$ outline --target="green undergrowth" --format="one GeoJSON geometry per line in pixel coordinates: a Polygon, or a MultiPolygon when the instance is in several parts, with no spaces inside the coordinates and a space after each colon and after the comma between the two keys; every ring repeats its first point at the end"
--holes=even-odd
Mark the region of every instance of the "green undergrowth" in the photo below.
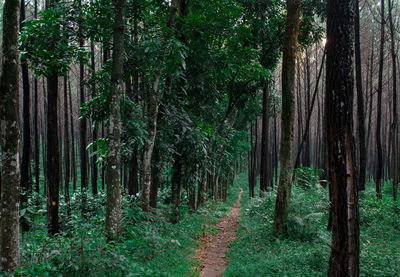
{"type": "MultiPolygon", "coordinates": [[[[248,194],[247,175],[239,175],[238,179],[245,190],[242,200],[242,208],[239,220],[241,226],[236,240],[231,244],[231,248],[227,255],[230,262],[224,276],[327,276],[331,238],[331,234],[327,229],[329,200],[328,191],[316,182],[315,175],[309,172],[309,181],[304,174],[299,182],[294,183],[292,187],[291,202],[287,227],[287,234],[280,236],[276,235],[272,229],[276,192],[268,193],[262,198],[258,197],[249,200],[248,194]]],[[[391,199],[391,184],[386,184],[383,189],[384,193],[382,200],[376,199],[373,185],[368,185],[366,190],[360,197],[360,276],[398,276],[400,269],[400,205],[391,199]]]]}
{"type": "Polygon", "coordinates": [[[21,267],[17,272],[23,276],[194,276],[198,274],[194,268],[199,265],[194,256],[194,249],[196,248],[199,236],[214,232],[217,219],[225,215],[236,200],[239,189],[235,187],[229,189],[227,203],[210,201],[202,206],[198,211],[191,213],[182,205],[179,223],[173,224],[169,222],[168,206],[164,201],[160,201],[157,215],[143,213],[139,206],[138,200],[131,199],[127,196],[123,198],[123,234],[117,242],[107,243],[105,237],[104,219],[105,213],[106,196],[102,193],[96,198],[87,195],[82,203],[81,193],[75,193],[71,200],[72,215],[68,221],[65,202],[61,201],[61,218],[62,234],[52,237],[47,236],[45,208],[45,199],[38,197],[30,199],[32,208],[23,215],[31,221],[32,229],[21,237],[21,267]]]}

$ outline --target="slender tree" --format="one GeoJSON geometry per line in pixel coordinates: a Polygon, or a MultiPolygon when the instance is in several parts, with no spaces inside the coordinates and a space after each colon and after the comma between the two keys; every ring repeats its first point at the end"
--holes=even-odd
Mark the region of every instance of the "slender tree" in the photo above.
{"type": "Polygon", "coordinates": [[[397,75],[396,48],[395,43],[396,39],[395,32],[395,28],[393,20],[393,0],[388,0],[389,12],[389,23],[390,27],[391,47],[392,69],[392,104],[393,116],[391,130],[392,154],[391,160],[392,170],[392,175],[393,197],[394,201],[397,201],[397,188],[399,181],[399,176],[398,163],[399,159],[398,154],[398,145],[399,141],[398,136],[398,119],[397,96],[397,75]]]}
{"type": "Polygon", "coordinates": [[[357,98],[357,107],[358,129],[359,156],[359,171],[358,175],[359,189],[361,190],[365,190],[366,168],[366,164],[367,150],[365,140],[366,136],[365,127],[364,99],[362,84],[362,77],[360,41],[360,23],[359,4],[359,0],[355,0],[355,24],[354,28],[355,32],[355,62],[356,76],[357,98]]]}
{"type": "Polygon", "coordinates": [[[326,122],[328,150],[329,179],[331,186],[332,212],[332,240],[328,276],[359,276],[359,270],[358,194],[352,136],[352,131],[354,84],[353,68],[354,26],[354,2],[350,0],[329,0],[327,7],[327,46],[326,79],[326,103],[327,113],[326,122]]]}
{"type": "MultiPolygon", "coordinates": [[[[29,180],[30,164],[31,142],[30,117],[30,87],[29,78],[28,63],[27,59],[22,56],[21,59],[21,70],[23,89],[23,134],[22,138],[23,142],[22,156],[21,167],[21,188],[25,191],[21,195],[21,205],[22,209],[27,208],[28,193],[30,189],[29,180]]],[[[21,0],[20,7],[20,32],[24,26],[25,16],[25,0],[21,0]]],[[[25,232],[29,230],[29,226],[28,221],[23,218],[21,220],[22,231],[25,232]]]]}
{"type": "Polygon", "coordinates": [[[260,195],[261,193],[269,190],[270,183],[269,169],[270,165],[269,164],[268,145],[269,141],[268,142],[269,134],[269,84],[266,84],[263,88],[263,99],[262,122],[262,126],[261,149],[261,155],[260,178],[260,195]]]}
{"type": "Polygon", "coordinates": [[[282,105],[281,148],[280,171],[278,191],[276,200],[273,225],[276,233],[283,233],[286,228],[286,223],[288,216],[288,212],[293,171],[293,152],[294,120],[294,103],[296,62],[297,44],[299,28],[301,4],[301,0],[287,0],[287,12],[285,26],[285,32],[283,40],[283,53],[282,76],[282,105]]]}
{"type": "Polygon", "coordinates": [[[19,109],[18,84],[19,78],[18,61],[19,57],[18,46],[18,22],[20,9],[19,4],[19,0],[6,0],[3,9],[3,19],[2,72],[0,78],[0,123],[1,174],[1,202],[0,241],[1,245],[0,251],[2,271],[13,273],[20,264],[19,231],[19,188],[20,180],[19,155],[19,124],[18,115],[19,109]]]}
{"type": "Polygon", "coordinates": [[[109,142],[108,155],[106,167],[107,198],[106,221],[106,230],[110,239],[119,236],[122,231],[122,214],[121,191],[120,173],[121,159],[121,152],[120,148],[121,142],[121,126],[120,103],[120,97],[123,87],[122,77],[123,73],[124,32],[125,10],[126,0],[117,0],[114,2],[115,8],[115,15],[113,31],[113,49],[111,71],[111,95],[110,106],[112,107],[109,119],[109,142]]]}
{"type": "Polygon", "coordinates": [[[380,47],[379,62],[379,71],[377,95],[377,114],[376,123],[377,121],[376,130],[376,134],[377,156],[377,168],[375,177],[376,189],[376,194],[378,198],[382,198],[381,187],[381,183],[383,176],[383,158],[381,136],[382,112],[382,104],[383,82],[383,77],[384,55],[385,29],[385,1],[381,0],[380,4],[381,10],[381,16],[380,20],[381,26],[380,47]]]}

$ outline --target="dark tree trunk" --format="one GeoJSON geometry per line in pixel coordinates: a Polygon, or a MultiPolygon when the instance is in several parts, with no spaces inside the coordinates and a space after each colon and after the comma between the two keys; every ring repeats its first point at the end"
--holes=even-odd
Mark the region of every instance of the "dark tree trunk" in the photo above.
{"type": "Polygon", "coordinates": [[[381,3],[381,29],[380,46],[379,67],[379,71],[377,95],[378,99],[377,108],[377,119],[376,134],[377,156],[377,167],[375,179],[376,187],[376,194],[379,199],[382,197],[381,188],[381,184],[383,176],[383,158],[381,138],[382,109],[383,77],[384,55],[385,30],[385,23],[384,4],[384,0],[381,0],[380,5],[381,3]]]}
{"type": "Polygon", "coordinates": [[[64,154],[65,170],[64,174],[65,186],[65,200],[68,206],[68,210],[70,213],[69,206],[69,200],[70,196],[69,189],[71,172],[70,168],[71,164],[70,159],[70,144],[69,127],[68,106],[68,78],[66,75],[64,78],[64,154]]]}
{"type": "Polygon", "coordinates": [[[263,88],[263,101],[262,122],[262,126],[261,149],[261,157],[260,180],[260,194],[262,197],[262,193],[268,191],[270,186],[269,181],[270,183],[269,169],[270,165],[269,164],[268,142],[269,134],[269,85],[265,84],[263,88]]]}
{"type": "MultiPolygon", "coordinates": [[[[80,138],[79,136],[80,147],[79,158],[80,156],[81,182],[81,190],[88,190],[88,176],[87,167],[88,161],[86,149],[87,125],[86,119],[84,118],[80,120],[80,138]]],[[[79,68],[79,79],[80,101],[81,107],[85,102],[85,96],[84,73],[84,65],[81,61],[79,68]]],[[[79,38],[79,47],[83,48],[84,44],[83,38],[79,38]]]]}
{"type": "Polygon", "coordinates": [[[358,126],[358,132],[359,154],[359,175],[358,173],[359,190],[361,191],[365,190],[366,169],[366,165],[367,149],[365,143],[365,123],[364,102],[364,98],[362,86],[362,74],[361,61],[360,38],[360,25],[359,4],[359,0],[356,0],[355,5],[355,60],[356,74],[357,96],[357,104],[358,126]]]}
{"type": "Polygon", "coordinates": [[[73,115],[72,110],[73,112],[72,105],[72,94],[70,82],[68,79],[69,96],[69,100],[70,106],[69,104],[70,122],[71,142],[71,163],[72,167],[73,187],[73,191],[75,191],[76,190],[77,178],[76,159],[75,150],[75,135],[74,128],[73,115]]]}
{"type": "Polygon", "coordinates": [[[36,77],[34,80],[34,91],[35,95],[34,102],[34,129],[35,145],[34,149],[35,157],[35,174],[36,192],[39,193],[40,191],[40,143],[39,124],[38,117],[39,113],[38,96],[38,83],[36,77]]]}
{"type": "Polygon", "coordinates": [[[132,196],[137,194],[139,190],[138,177],[138,164],[137,157],[138,151],[136,146],[133,151],[132,157],[130,162],[130,166],[128,182],[128,193],[131,197],[132,196]]]}
{"type": "MultiPolygon", "coordinates": [[[[92,159],[92,181],[91,179],[92,187],[92,192],[94,196],[96,196],[98,192],[98,184],[97,186],[98,180],[98,168],[96,163],[97,159],[97,155],[93,154],[92,159]]],[[[94,44],[95,43],[91,42],[91,74],[94,75],[96,70],[95,65],[95,55],[94,44]]],[[[94,143],[97,139],[97,126],[94,126],[92,131],[93,141],[94,143]]],[[[95,97],[96,92],[96,88],[94,86],[92,89],[92,98],[95,97]]],[[[93,148],[93,152],[95,153],[97,151],[97,147],[96,144],[93,148]]]]}
{"type": "MultiPolygon", "coordinates": [[[[28,62],[25,58],[21,58],[21,68],[23,88],[23,147],[22,151],[21,174],[21,182],[20,184],[23,191],[20,198],[21,204],[21,209],[26,209],[27,207],[28,193],[30,189],[29,180],[30,163],[31,143],[30,116],[30,86],[29,79],[28,62]]],[[[21,0],[20,7],[20,30],[22,30],[24,24],[23,23],[25,19],[25,1],[21,0]]],[[[25,218],[23,217],[21,221],[22,232],[26,232],[29,231],[29,224],[25,218]]]]}
{"type": "Polygon", "coordinates": [[[16,269],[20,264],[19,211],[18,205],[19,199],[20,172],[19,163],[19,148],[20,144],[19,137],[19,123],[18,119],[19,107],[18,86],[19,78],[18,63],[16,62],[19,58],[18,47],[18,36],[19,0],[6,0],[3,9],[3,39],[2,52],[3,56],[2,63],[2,72],[0,78],[0,89],[1,93],[0,102],[0,136],[1,164],[0,172],[1,184],[1,200],[0,239],[1,270],[4,272],[14,273],[16,269]]]}
{"type": "Polygon", "coordinates": [[[286,30],[284,36],[282,75],[282,111],[281,120],[282,124],[281,129],[281,158],[279,184],[275,207],[274,220],[274,230],[278,233],[283,233],[286,229],[286,223],[288,216],[288,212],[293,171],[293,151],[294,119],[294,102],[295,82],[297,43],[300,19],[301,0],[287,0],[286,30]]]}
{"type": "Polygon", "coordinates": [[[47,201],[48,223],[49,224],[48,229],[49,233],[53,235],[59,233],[59,187],[60,183],[59,168],[60,156],[59,158],[58,135],[58,76],[54,68],[51,73],[47,78],[48,105],[47,108],[47,145],[46,149],[47,153],[47,175],[48,197],[47,201]]]}
{"type": "Polygon", "coordinates": [[[354,154],[354,144],[352,139],[353,101],[354,92],[353,61],[353,53],[354,39],[353,35],[354,21],[354,5],[352,0],[329,0],[327,8],[327,39],[326,94],[327,116],[326,125],[328,137],[329,180],[331,184],[332,192],[332,240],[328,276],[335,276],[339,277],[359,275],[359,261],[358,196],[354,154]]]}
{"type": "Polygon", "coordinates": [[[392,69],[392,103],[393,117],[391,127],[392,150],[391,163],[393,194],[393,200],[397,202],[397,194],[398,196],[397,187],[399,182],[398,155],[398,145],[399,141],[398,134],[398,118],[397,95],[397,76],[396,53],[395,40],[396,42],[395,33],[395,29],[392,12],[394,7],[393,6],[393,0],[388,0],[389,8],[389,21],[390,27],[391,47],[392,69]]]}

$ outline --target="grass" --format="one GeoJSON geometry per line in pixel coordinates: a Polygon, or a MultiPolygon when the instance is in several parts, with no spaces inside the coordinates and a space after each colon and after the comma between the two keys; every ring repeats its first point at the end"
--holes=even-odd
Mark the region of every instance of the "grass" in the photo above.
{"type": "MultiPolygon", "coordinates": [[[[241,226],[228,254],[229,264],[224,276],[326,276],[330,251],[331,233],[326,230],[328,219],[328,192],[316,183],[310,183],[306,186],[295,183],[292,188],[292,196],[288,224],[288,233],[283,236],[277,236],[272,229],[273,216],[276,192],[269,193],[263,198],[256,197],[252,199],[248,198],[247,175],[240,175],[238,179],[245,190],[239,222],[241,226]]],[[[398,276],[400,269],[400,207],[399,203],[393,203],[391,196],[391,184],[384,184],[382,201],[376,199],[373,185],[369,184],[366,190],[360,198],[360,276],[398,276]]]]}
{"type": "Polygon", "coordinates": [[[127,196],[123,198],[123,206],[124,228],[123,235],[117,242],[107,243],[105,237],[104,224],[106,197],[104,193],[100,193],[97,198],[93,198],[90,193],[86,197],[86,206],[82,217],[81,196],[80,192],[76,192],[71,198],[72,217],[68,220],[65,201],[60,200],[60,216],[63,233],[52,238],[47,235],[45,207],[46,200],[42,197],[37,195],[30,200],[30,210],[25,215],[32,223],[30,232],[23,234],[21,241],[21,267],[17,272],[23,276],[198,276],[195,268],[199,263],[194,256],[199,236],[217,231],[213,226],[219,217],[225,216],[236,200],[239,190],[237,186],[229,189],[227,203],[210,201],[201,207],[198,211],[191,213],[186,209],[186,203],[182,204],[179,224],[173,224],[168,221],[168,212],[169,206],[162,197],[168,193],[160,193],[160,198],[158,215],[150,215],[142,212],[137,201],[127,196]]]}

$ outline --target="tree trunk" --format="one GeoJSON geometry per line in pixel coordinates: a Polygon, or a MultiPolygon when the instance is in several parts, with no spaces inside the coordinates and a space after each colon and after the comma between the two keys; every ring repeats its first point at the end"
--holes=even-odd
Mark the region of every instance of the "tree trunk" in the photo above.
{"type": "MultiPolygon", "coordinates": [[[[97,186],[98,180],[98,168],[96,163],[97,159],[97,155],[93,154],[92,159],[92,181],[91,179],[92,187],[92,192],[94,196],[96,196],[98,192],[98,184],[97,186]]],[[[95,53],[94,44],[95,43],[91,42],[91,74],[94,75],[96,70],[95,63],[95,53]]],[[[95,125],[93,128],[92,134],[93,138],[92,140],[94,143],[97,139],[97,129],[95,125]]],[[[96,89],[94,86],[92,89],[92,98],[95,97],[96,89]]],[[[97,151],[97,147],[96,144],[93,148],[93,152],[95,153],[97,151]]]]}
{"type": "Polygon", "coordinates": [[[332,240],[328,276],[335,276],[339,277],[359,275],[359,261],[358,194],[352,136],[354,82],[353,71],[353,53],[354,39],[353,35],[354,21],[354,3],[350,0],[329,0],[327,8],[328,13],[327,20],[327,40],[326,93],[327,115],[326,126],[328,134],[328,148],[329,180],[331,184],[332,192],[332,240]]]}
{"type": "Polygon", "coordinates": [[[70,162],[70,148],[69,127],[68,106],[68,79],[67,74],[64,78],[64,151],[65,173],[64,177],[65,183],[65,200],[68,206],[68,210],[70,213],[69,206],[69,199],[70,197],[69,188],[71,172],[70,167],[71,163],[70,162]]]}
{"type": "Polygon", "coordinates": [[[58,76],[54,68],[51,73],[47,78],[48,94],[47,119],[47,145],[46,149],[47,159],[47,178],[48,194],[47,201],[48,223],[48,232],[53,235],[59,233],[59,188],[60,182],[59,167],[60,159],[59,155],[58,124],[58,76]]]}
{"type": "Polygon", "coordinates": [[[286,228],[286,223],[288,216],[288,211],[290,199],[290,194],[293,171],[293,145],[294,123],[295,76],[297,44],[297,40],[299,31],[299,27],[301,4],[301,0],[287,0],[286,30],[284,35],[283,52],[282,77],[282,99],[281,154],[280,174],[279,181],[278,192],[276,200],[274,218],[274,230],[278,233],[283,233],[286,228]]]}
{"type": "Polygon", "coordinates": [[[120,102],[120,94],[122,91],[123,85],[122,81],[123,73],[124,32],[124,25],[126,0],[117,0],[114,2],[115,8],[115,16],[113,38],[113,48],[111,72],[111,95],[110,106],[112,107],[109,119],[109,145],[107,162],[106,167],[107,198],[106,219],[106,231],[109,239],[117,237],[122,233],[122,214],[121,191],[120,175],[121,157],[121,125],[120,102]]]}
{"type": "Polygon", "coordinates": [[[262,126],[261,149],[261,157],[260,180],[260,196],[264,192],[268,192],[270,184],[269,183],[270,179],[269,174],[269,166],[270,168],[269,161],[268,145],[269,131],[269,85],[265,84],[263,88],[263,101],[262,122],[262,126]]]}
{"type": "MultiPolygon", "coordinates": [[[[28,62],[25,58],[21,58],[21,68],[23,88],[23,143],[21,169],[21,182],[20,184],[23,191],[20,198],[21,204],[21,209],[26,209],[27,207],[28,194],[30,189],[29,180],[30,161],[31,145],[30,115],[30,86],[29,79],[28,62]]],[[[23,27],[23,23],[25,19],[25,0],[21,0],[20,7],[20,31],[23,27]]],[[[26,232],[29,231],[29,224],[26,219],[22,216],[21,221],[22,232],[26,232]]]]}
{"type": "Polygon", "coordinates": [[[71,163],[72,167],[73,187],[73,191],[77,190],[76,189],[77,180],[77,176],[75,148],[75,137],[74,126],[72,108],[72,93],[71,88],[70,81],[68,81],[69,95],[69,100],[70,106],[69,104],[70,122],[71,142],[71,163]]]}
{"type": "Polygon", "coordinates": [[[379,199],[382,197],[381,188],[381,184],[383,176],[383,158],[381,138],[382,104],[383,77],[384,55],[385,30],[385,25],[384,4],[384,0],[381,0],[381,32],[380,45],[379,68],[379,73],[377,95],[378,99],[377,108],[377,121],[376,134],[377,156],[377,167],[375,179],[376,187],[376,194],[379,199]]]}
{"type": "MultiPolygon", "coordinates": [[[[143,211],[149,211],[150,201],[151,173],[151,163],[154,145],[156,136],[157,126],[158,104],[157,98],[158,96],[158,90],[161,74],[161,72],[156,72],[153,78],[152,87],[150,90],[149,100],[147,109],[148,113],[148,140],[144,147],[143,154],[143,180],[142,189],[141,206],[143,211]]],[[[171,3],[169,15],[166,26],[169,28],[172,27],[174,20],[176,16],[177,8],[177,0],[172,0],[171,3]]]]}
{"type": "Polygon", "coordinates": [[[0,77],[0,89],[1,93],[0,102],[0,129],[1,171],[1,217],[0,222],[1,234],[1,248],[0,250],[2,271],[6,272],[13,273],[20,264],[19,231],[19,190],[20,180],[19,155],[19,126],[18,117],[19,103],[18,90],[19,74],[17,62],[19,58],[18,47],[18,34],[19,0],[6,0],[3,9],[3,22],[2,73],[0,77]]]}
{"type": "MultiPolygon", "coordinates": [[[[85,118],[81,118],[79,127],[80,133],[79,140],[80,144],[79,158],[80,156],[81,182],[81,190],[83,191],[88,189],[88,174],[87,170],[88,158],[86,148],[87,142],[86,144],[87,130],[87,123],[85,118]]],[[[81,107],[85,102],[85,95],[84,72],[84,65],[82,61],[79,66],[79,80],[80,102],[81,107]]],[[[79,47],[82,48],[84,47],[84,41],[82,37],[79,40],[79,47]]]]}
{"type": "Polygon", "coordinates": [[[393,9],[393,0],[388,0],[389,8],[389,21],[390,27],[391,47],[392,69],[392,101],[393,117],[391,126],[392,148],[392,154],[391,158],[392,174],[393,198],[394,201],[397,201],[397,187],[399,182],[398,163],[398,119],[397,96],[397,76],[396,53],[395,40],[396,42],[395,33],[395,26],[394,26],[392,13],[393,9]]]}
{"type": "Polygon", "coordinates": [[[360,38],[360,25],[359,4],[359,0],[355,0],[355,64],[356,70],[357,104],[358,126],[359,159],[359,170],[358,179],[360,192],[361,191],[365,190],[366,169],[366,165],[367,149],[365,143],[365,122],[364,103],[364,99],[362,85],[362,74],[361,61],[360,38]]]}

